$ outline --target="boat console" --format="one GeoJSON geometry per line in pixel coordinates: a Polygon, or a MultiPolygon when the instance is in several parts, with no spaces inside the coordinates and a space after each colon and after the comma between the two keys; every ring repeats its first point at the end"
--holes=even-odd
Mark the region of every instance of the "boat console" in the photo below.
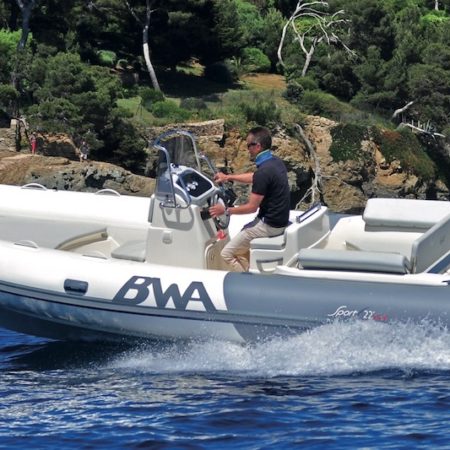
{"type": "Polygon", "coordinates": [[[173,165],[171,172],[172,184],[173,182],[175,196],[181,199],[187,200],[189,204],[194,204],[200,206],[207,204],[208,200],[216,193],[217,188],[211,180],[197,170],[184,166],[177,166],[173,165]]]}
{"type": "Polygon", "coordinates": [[[208,268],[219,268],[220,251],[225,242],[219,242],[217,235],[219,229],[227,228],[229,217],[213,219],[208,214],[209,207],[219,202],[229,205],[223,187],[214,185],[212,179],[216,170],[207,157],[198,152],[193,136],[188,132],[181,130],[174,130],[159,137],[152,146],[158,151],[158,164],[155,191],[153,195],[151,211],[149,215],[150,224],[147,243],[146,261],[170,264],[178,264],[189,267],[208,268]]]}

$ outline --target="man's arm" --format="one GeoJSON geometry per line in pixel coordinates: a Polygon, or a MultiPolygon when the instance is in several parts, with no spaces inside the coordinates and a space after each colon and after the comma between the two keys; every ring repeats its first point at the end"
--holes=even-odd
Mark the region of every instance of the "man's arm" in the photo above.
{"type": "Polygon", "coordinates": [[[214,179],[217,182],[221,183],[226,182],[238,182],[246,184],[252,184],[253,180],[253,173],[251,172],[240,174],[225,174],[221,172],[216,173],[214,179]]]}
{"type": "MultiPolygon", "coordinates": [[[[248,202],[242,205],[237,206],[228,208],[228,212],[230,215],[237,214],[245,214],[252,213],[257,211],[264,197],[265,196],[259,194],[251,193],[248,202]]],[[[209,212],[213,218],[219,216],[223,215],[225,211],[225,205],[219,203],[209,208],[209,212]]]]}

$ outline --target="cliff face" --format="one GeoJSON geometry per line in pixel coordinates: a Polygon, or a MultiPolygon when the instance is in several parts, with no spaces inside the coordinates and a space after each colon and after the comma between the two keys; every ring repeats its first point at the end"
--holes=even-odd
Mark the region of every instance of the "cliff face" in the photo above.
{"type": "MultiPolygon", "coordinates": [[[[436,198],[444,200],[449,199],[449,190],[441,181],[425,182],[412,173],[403,170],[398,161],[387,162],[373,141],[362,141],[360,146],[365,158],[341,162],[334,161],[330,153],[332,138],[330,131],[337,123],[321,117],[308,116],[304,128],[305,134],[315,149],[317,161],[321,174],[321,200],[332,210],[337,212],[358,213],[362,211],[368,198],[375,197],[427,198],[428,192],[433,192],[436,198]]],[[[316,169],[316,161],[308,154],[306,144],[301,140],[289,136],[281,130],[274,135],[273,142],[274,152],[287,164],[291,188],[293,205],[297,205],[311,185],[316,169]]],[[[206,140],[202,142],[203,151],[214,159],[218,167],[226,167],[237,173],[255,168],[249,159],[244,137],[233,131],[226,134],[220,143],[206,140]]],[[[239,186],[239,193],[244,199],[249,190],[239,186]]],[[[303,203],[300,207],[306,207],[308,203],[303,203]]]]}
{"type": "MultiPolygon", "coordinates": [[[[321,199],[332,211],[356,213],[363,209],[367,198],[382,197],[427,198],[427,193],[433,191],[438,199],[449,199],[449,189],[440,182],[424,182],[412,173],[404,172],[398,162],[387,163],[376,145],[370,141],[361,141],[361,148],[364,159],[335,162],[329,152],[332,139],[330,131],[337,123],[320,117],[309,116],[304,126],[304,133],[313,145],[316,153],[317,162],[309,155],[304,142],[290,136],[282,129],[275,133],[273,141],[275,153],[284,160],[288,168],[292,197],[292,206],[307,207],[308,203],[298,204],[312,183],[316,166],[321,170],[321,199]]],[[[50,188],[65,190],[96,191],[102,189],[113,189],[123,194],[149,196],[154,190],[154,179],[136,175],[112,164],[93,161],[79,163],[77,149],[71,140],[65,136],[49,136],[41,137],[38,155],[33,156],[27,151],[18,153],[2,144],[2,137],[7,129],[0,129],[0,183],[19,185],[34,182],[50,188]]],[[[224,132],[224,122],[219,120],[197,124],[190,124],[182,127],[193,132],[197,138],[199,148],[211,158],[218,168],[225,168],[236,173],[254,170],[254,165],[249,159],[244,137],[237,131],[224,132]]],[[[248,187],[236,184],[235,189],[242,203],[248,195],[248,187]]],[[[165,129],[155,128],[146,131],[151,138],[158,135],[165,129]]]]}

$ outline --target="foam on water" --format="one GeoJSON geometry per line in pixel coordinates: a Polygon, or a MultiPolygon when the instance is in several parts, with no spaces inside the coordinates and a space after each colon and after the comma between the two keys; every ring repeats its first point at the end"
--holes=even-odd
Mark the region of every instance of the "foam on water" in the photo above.
{"type": "Polygon", "coordinates": [[[135,370],[152,373],[193,372],[234,372],[244,375],[271,377],[286,375],[341,375],[357,372],[370,372],[389,369],[410,370],[450,370],[450,333],[447,329],[425,322],[421,324],[400,323],[395,325],[364,321],[328,324],[297,336],[285,339],[275,339],[267,342],[243,346],[236,344],[215,341],[158,347],[146,347],[126,353],[112,363],[111,367],[135,370]]]}

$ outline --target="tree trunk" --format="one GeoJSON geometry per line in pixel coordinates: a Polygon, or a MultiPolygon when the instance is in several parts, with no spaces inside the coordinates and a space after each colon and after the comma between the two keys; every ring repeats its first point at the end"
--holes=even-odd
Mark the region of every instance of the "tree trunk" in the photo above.
{"type": "Polygon", "coordinates": [[[150,54],[149,39],[148,39],[150,24],[151,15],[154,10],[151,9],[152,4],[152,0],[146,0],[146,19],[144,24],[130,4],[128,0],[124,0],[129,10],[135,19],[142,27],[143,51],[144,57],[149,75],[154,89],[161,92],[161,89],[153,66],[151,61],[150,54]]]}
{"type": "Polygon", "coordinates": [[[150,17],[146,23],[143,29],[143,51],[145,60],[149,74],[153,87],[157,91],[161,91],[161,90],[155,71],[150,58],[150,50],[148,42],[148,37],[149,23],[150,17]]]}
{"type": "Polygon", "coordinates": [[[35,6],[36,0],[16,0],[17,4],[21,10],[22,16],[22,31],[20,40],[18,44],[18,50],[23,50],[26,45],[29,33],[29,23],[31,15],[32,10],[35,6]]]}
{"type": "Polygon", "coordinates": [[[302,77],[305,77],[310,64],[312,59],[313,53],[314,55],[315,48],[313,45],[310,50],[310,51],[305,54],[305,62],[302,71],[302,77]]]}

